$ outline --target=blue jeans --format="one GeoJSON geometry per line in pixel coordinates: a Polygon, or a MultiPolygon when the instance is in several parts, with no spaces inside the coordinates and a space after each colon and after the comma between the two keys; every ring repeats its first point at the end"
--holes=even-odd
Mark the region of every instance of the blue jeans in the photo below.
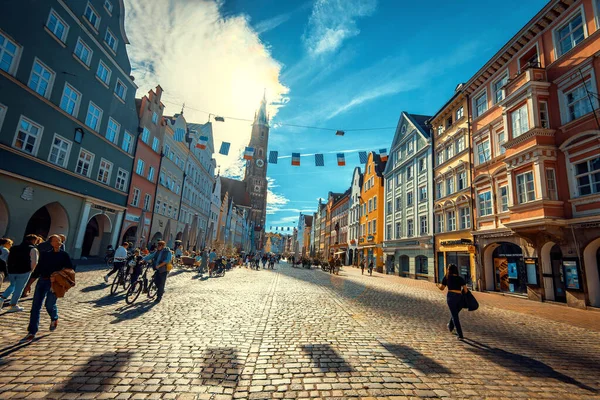
{"type": "Polygon", "coordinates": [[[9,274],[9,285],[4,292],[2,296],[5,299],[12,295],[10,303],[11,306],[16,306],[30,277],[31,273],[15,274],[9,274]]]}
{"type": "Polygon", "coordinates": [[[56,304],[57,298],[55,294],[51,290],[51,283],[50,279],[39,279],[36,286],[31,309],[30,320],[28,328],[28,332],[35,335],[38,331],[41,309],[45,298],[45,307],[52,321],[58,320],[58,309],[56,304]]]}

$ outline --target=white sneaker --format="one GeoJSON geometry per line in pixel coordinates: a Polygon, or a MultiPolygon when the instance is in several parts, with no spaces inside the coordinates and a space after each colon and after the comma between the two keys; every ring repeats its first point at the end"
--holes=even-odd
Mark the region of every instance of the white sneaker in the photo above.
{"type": "Polygon", "coordinates": [[[5,312],[9,313],[20,312],[24,311],[24,308],[21,307],[17,305],[13,306],[12,306],[5,312]]]}
{"type": "Polygon", "coordinates": [[[105,283],[108,283],[108,276],[104,276],[104,279],[105,283]]]}

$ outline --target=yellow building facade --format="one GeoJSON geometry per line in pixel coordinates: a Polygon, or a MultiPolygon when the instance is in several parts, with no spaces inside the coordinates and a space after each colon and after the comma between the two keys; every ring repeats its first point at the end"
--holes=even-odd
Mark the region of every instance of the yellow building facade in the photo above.
{"type": "Polygon", "coordinates": [[[467,98],[459,84],[453,96],[430,120],[434,147],[433,154],[434,174],[434,219],[435,279],[439,283],[444,277],[446,266],[451,263],[456,264],[459,269],[459,274],[471,285],[475,280],[475,267],[473,239],[471,232],[473,224],[473,216],[471,180],[471,157],[468,118],[467,98]]]}

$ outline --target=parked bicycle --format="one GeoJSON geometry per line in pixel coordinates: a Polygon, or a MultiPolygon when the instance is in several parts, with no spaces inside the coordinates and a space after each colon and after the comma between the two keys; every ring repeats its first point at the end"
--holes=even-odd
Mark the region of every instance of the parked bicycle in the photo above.
{"type": "Polygon", "coordinates": [[[121,285],[126,292],[128,290],[131,283],[129,274],[128,273],[128,262],[122,263],[122,265],[114,279],[111,285],[110,293],[115,294],[118,290],[121,285]]]}
{"type": "Polygon", "coordinates": [[[142,292],[147,293],[147,298],[152,299],[156,296],[157,292],[156,277],[156,271],[149,280],[148,277],[148,271],[152,269],[152,264],[148,263],[146,266],[143,273],[140,275],[136,281],[131,283],[131,285],[127,291],[125,300],[127,304],[133,304],[138,298],[142,292]]]}

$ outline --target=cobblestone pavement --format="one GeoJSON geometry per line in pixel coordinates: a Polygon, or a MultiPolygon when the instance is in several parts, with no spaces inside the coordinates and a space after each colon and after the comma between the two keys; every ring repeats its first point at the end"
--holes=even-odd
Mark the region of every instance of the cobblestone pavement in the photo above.
{"type": "MultiPolygon", "coordinates": [[[[105,271],[88,266],[78,273],[78,285],[59,301],[60,319],[57,331],[48,332],[49,320],[44,310],[38,340],[25,346],[17,343],[25,335],[28,313],[10,314],[0,313],[0,398],[122,399],[341,398],[497,398],[600,399],[600,332],[547,318],[549,305],[539,303],[540,317],[529,311],[534,302],[521,313],[513,307],[503,308],[501,300],[488,300],[483,293],[479,311],[461,314],[467,342],[460,342],[446,330],[448,315],[444,295],[428,286],[381,275],[361,276],[359,270],[345,267],[338,277],[316,270],[304,270],[282,265],[274,271],[237,269],[220,278],[201,280],[191,271],[174,271],[168,279],[166,296],[159,305],[140,300],[132,306],[125,305],[123,294],[111,296],[101,277],[105,271]]],[[[600,318],[599,312],[584,312],[588,318],[600,318]]],[[[21,304],[29,309],[29,298],[21,304]]]]}

